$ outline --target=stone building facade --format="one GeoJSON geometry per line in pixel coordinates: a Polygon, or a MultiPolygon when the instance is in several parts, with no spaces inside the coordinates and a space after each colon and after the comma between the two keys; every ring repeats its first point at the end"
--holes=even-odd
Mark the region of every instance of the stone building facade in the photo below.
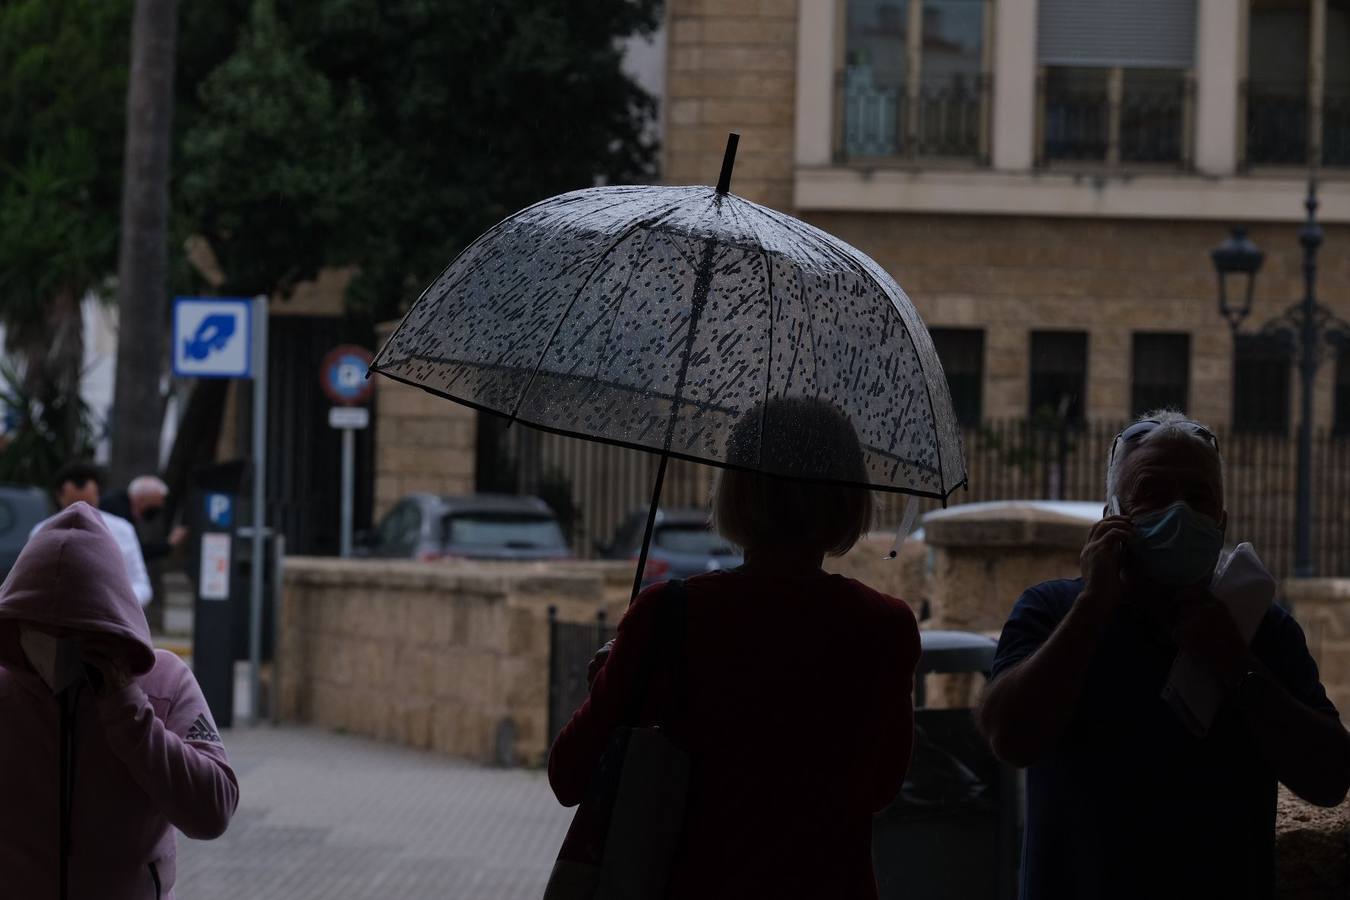
{"type": "MultiPolygon", "coordinates": [[[[1068,4],[1057,0],[670,0],[663,173],[670,183],[712,183],[729,130],[742,134],[732,191],[794,214],[858,246],[884,266],[909,293],[934,335],[969,419],[1024,417],[1078,376],[1073,412],[1088,420],[1122,421],[1149,400],[1175,398],[1195,416],[1220,427],[1252,425],[1253,389],[1265,391],[1262,426],[1292,434],[1298,423],[1298,376],[1290,360],[1235,359],[1234,340],[1218,310],[1216,278],[1207,253],[1240,222],[1266,254],[1246,329],[1254,329],[1302,297],[1302,254],[1297,235],[1311,162],[1317,171],[1325,240],[1319,259],[1318,298],[1343,318],[1350,318],[1350,161],[1336,104],[1350,85],[1350,11],[1336,0],[1276,4],[1230,0],[1140,0],[1157,15],[1147,36],[1132,35],[1111,4],[1068,4]],[[1304,79],[1288,101],[1306,121],[1321,116],[1321,130],[1291,149],[1273,144],[1263,74],[1278,56],[1304,79]],[[1062,124],[1083,111],[1097,115],[1101,140],[1063,131],[1062,124]],[[1080,79],[1090,102],[1071,105],[1060,76],[1080,79]],[[861,84],[882,77],[887,53],[908,58],[892,66],[889,85],[861,84]],[[1168,102],[1150,119],[1138,105],[1157,96],[1168,102]],[[964,126],[932,125],[953,108],[964,126]],[[1152,84],[1161,65],[1176,81],[1152,84]],[[1175,59],[1149,60],[1161,44],[1175,59]],[[1152,150],[1137,144],[1163,131],[1152,150]]],[[[1317,426],[1350,426],[1350,364],[1328,351],[1315,390],[1317,426]]]]}

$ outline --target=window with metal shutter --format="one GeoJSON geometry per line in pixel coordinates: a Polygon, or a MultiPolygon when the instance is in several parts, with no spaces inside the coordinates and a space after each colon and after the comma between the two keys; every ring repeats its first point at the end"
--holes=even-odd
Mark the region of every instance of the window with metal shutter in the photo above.
{"type": "Polygon", "coordinates": [[[1190,68],[1193,64],[1196,39],[1196,0],[1038,0],[1038,61],[1044,65],[1089,67],[1190,68]]]}

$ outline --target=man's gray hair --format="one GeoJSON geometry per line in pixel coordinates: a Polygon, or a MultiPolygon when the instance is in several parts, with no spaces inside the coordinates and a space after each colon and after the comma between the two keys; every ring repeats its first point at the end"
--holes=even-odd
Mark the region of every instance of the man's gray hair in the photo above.
{"type": "Polygon", "coordinates": [[[1140,422],[1155,421],[1159,423],[1158,427],[1146,433],[1136,440],[1127,443],[1123,441],[1114,442],[1114,455],[1109,459],[1106,475],[1106,498],[1108,505],[1112,497],[1118,495],[1120,475],[1124,461],[1133,451],[1146,444],[1158,441],[1194,441],[1216,460],[1222,485],[1223,479],[1223,459],[1216,446],[1202,436],[1183,426],[1187,424],[1200,424],[1183,413],[1173,409],[1163,409],[1147,413],[1135,420],[1135,424],[1140,422]]]}
{"type": "Polygon", "coordinates": [[[161,479],[153,475],[144,475],[134,478],[128,485],[128,496],[133,498],[142,497],[164,497],[168,495],[169,489],[166,483],[161,479]]]}

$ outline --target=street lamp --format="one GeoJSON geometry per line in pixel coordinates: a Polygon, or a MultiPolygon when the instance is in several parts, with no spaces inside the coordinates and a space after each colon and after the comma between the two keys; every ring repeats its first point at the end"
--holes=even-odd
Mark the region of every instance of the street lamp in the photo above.
{"type": "MultiPolygon", "coordinates": [[[[1313,576],[1311,540],[1311,494],[1313,399],[1314,382],[1325,344],[1344,348],[1350,336],[1350,326],[1317,302],[1315,292],[1317,252],[1323,240],[1323,232],[1316,220],[1316,179],[1310,179],[1304,205],[1308,214],[1298,234],[1303,250],[1304,298],[1261,327],[1260,334],[1298,351],[1301,380],[1301,420],[1298,435],[1295,576],[1304,578],[1313,576]]],[[[1219,312],[1228,320],[1236,346],[1241,324],[1251,312],[1255,278],[1265,255],[1246,236],[1245,229],[1233,228],[1231,237],[1209,253],[1219,277],[1219,312]],[[1245,292],[1239,306],[1231,306],[1226,285],[1234,276],[1246,278],[1245,292]]]]}

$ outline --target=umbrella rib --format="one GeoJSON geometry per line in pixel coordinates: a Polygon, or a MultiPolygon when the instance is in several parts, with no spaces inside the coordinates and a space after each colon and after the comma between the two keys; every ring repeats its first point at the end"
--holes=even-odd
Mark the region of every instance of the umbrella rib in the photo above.
{"type": "Polygon", "coordinates": [[[758,241],[766,268],[768,312],[768,351],[765,366],[766,370],[763,400],[761,404],[759,428],[759,467],[763,469],[763,460],[765,439],[764,434],[765,421],[772,381],[773,350],[775,325],[775,317],[773,291],[773,266],[769,254],[762,241],[758,241]]]}
{"type": "Polygon", "coordinates": [[[651,218],[637,221],[624,230],[597,259],[590,272],[578,287],[567,307],[559,317],[547,341],[542,349],[530,376],[522,390],[508,419],[507,427],[517,419],[518,414],[563,323],[599,268],[613,251],[632,234],[642,227],[650,227],[671,214],[673,210],[668,209],[651,218]]]}
{"type": "MultiPolygon", "coordinates": [[[[935,452],[937,457],[937,473],[941,484],[945,487],[945,471],[942,458],[942,441],[938,433],[937,413],[933,404],[931,388],[929,384],[928,372],[924,371],[923,381],[930,414],[933,418],[935,452]]],[[[885,290],[883,284],[879,284],[876,278],[855,260],[829,240],[816,239],[824,248],[857,274],[885,290]]],[[[783,216],[784,224],[793,231],[804,237],[816,237],[809,232],[802,231],[801,223],[791,217],[783,216]]],[[[907,337],[915,345],[915,341],[907,324],[892,300],[890,305],[907,337]]],[[[922,360],[915,348],[915,355],[922,368],[922,360]]],[[[884,291],[890,300],[889,291],[884,291]]],[[[769,215],[766,210],[763,215],[769,215]]]]}

